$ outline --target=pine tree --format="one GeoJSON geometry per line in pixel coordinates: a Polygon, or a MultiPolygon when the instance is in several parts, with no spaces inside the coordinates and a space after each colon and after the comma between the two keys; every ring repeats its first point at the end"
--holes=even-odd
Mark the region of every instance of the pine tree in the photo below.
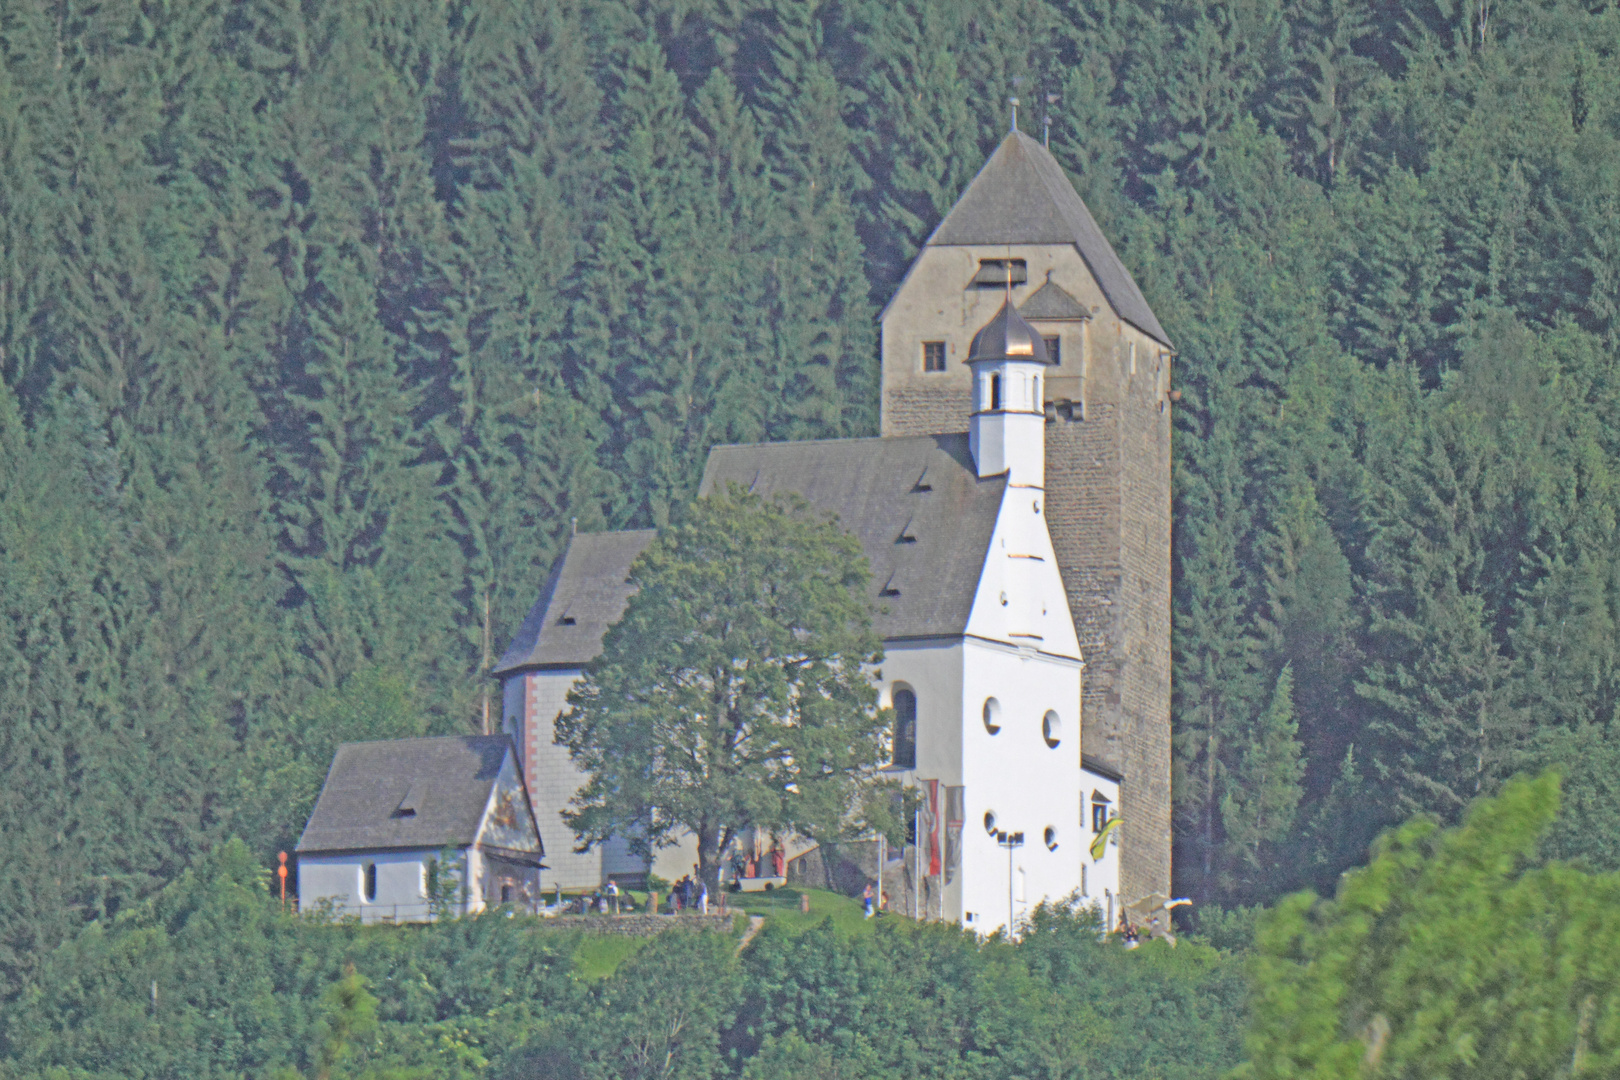
{"type": "Polygon", "coordinates": [[[1301,799],[1304,767],[1293,698],[1293,669],[1285,665],[1275,682],[1269,701],[1257,718],[1233,765],[1229,782],[1219,804],[1224,837],[1225,876],[1234,883],[1245,878],[1251,890],[1260,891],[1274,872],[1267,855],[1275,851],[1292,833],[1301,799]]]}

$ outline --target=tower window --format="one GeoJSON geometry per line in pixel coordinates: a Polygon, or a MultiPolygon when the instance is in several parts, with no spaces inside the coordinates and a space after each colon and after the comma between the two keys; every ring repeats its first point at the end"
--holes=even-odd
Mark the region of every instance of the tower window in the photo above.
{"type": "Polygon", "coordinates": [[[1048,826],[1044,829],[1043,840],[1048,850],[1053,851],[1057,850],[1058,846],[1057,831],[1054,826],[1048,826]]]}
{"type": "Polygon", "coordinates": [[[916,767],[916,728],[917,704],[914,692],[905,688],[897,688],[893,694],[894,722],[892,744],[892,763],[894,767],[911,769],[916,767]]]}
{"type": "Polygon", "coordinates": [[[1092,805],[1092,830],[1094,834],[1102,832],[1109,819],[1109,807],[1107,803],[1095,802],[1092,805]]]}
{"type": "Polygon", "coordinates": [[[1061,337],[1057,335],[1042,335],[1050,363],[1055,365],[1061,363],[1060,355],[1061,337]]]}
{"type": "Polygon", "coordinates": [[[942,341],[930,341],[922,343],[923,353],[923,371],[928,372],[942,372],[946,370],[946,343],[942,341]]]}
{"type": "Polygon", "coordinates": [[[978,288],[1005,288],[1008,284],[1019,285],[1026,283],[1028,279],[1026,259],[982,259],[971,286],[978,288]]]}
{"type": "Polygon", "coordinates": [[[1042,728],[1043,738],[1049,748],[1056,748],[1061,740],[1061,721],[1059,715],[1053,710],[1048,710],[1043,717],[1042,728]]]}
{"type": "Polygon", "coordinates": [[[984,703],[982,713],[983,723],[988,733],[992,735],[998,734],[1001,729],[1001,706],[997,699],[990,697],[984,703]]]}
{"type": "Polygon", "coordinates": [[[993,411],[1001,409],[1001,381],[999,373],[990,375],[990,392],[989,409],[993,411]]]}

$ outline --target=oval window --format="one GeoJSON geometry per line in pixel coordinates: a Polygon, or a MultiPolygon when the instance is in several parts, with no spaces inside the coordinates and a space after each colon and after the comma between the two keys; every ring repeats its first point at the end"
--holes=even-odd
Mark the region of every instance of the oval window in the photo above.
{"type": "Polygon", "coordinates": [[[993,811],[987,811],[984,816],[984,825],[987,833],[994,834],[996,830],[996,816],[993,811]]]}
{"type": "Polygon", "coordinates": [[[1044,841],[1048,850],[1054,851],[1058,848],[1057,832],[1054,826],[1047,826],[1044,831],[1044,841]]]}
{"type": "Polygon", "coordinates": [[[991,697],[986,699],[982,712],[984,727],[990,735],[997,735],[1001,729],[1001,707],[997,699],[991,697]]]}
{"type": "Polygon", "coordinates": [[[1058,746],[1061,740],[1061,719],[1054,710],[1048,710],[1043,717],[1042,730],[1044,740],[1049,747],[1054,748],[1058,746]]]}

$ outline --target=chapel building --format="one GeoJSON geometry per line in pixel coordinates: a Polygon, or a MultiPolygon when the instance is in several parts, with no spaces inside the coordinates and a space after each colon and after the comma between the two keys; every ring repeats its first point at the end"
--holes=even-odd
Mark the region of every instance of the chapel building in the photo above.
{"type": "MultiPolygon", "coordinates": [[[[860,541],[871,565],[875,627],[884,639],[880,702],[896,710],[888,770],[922,789],[928,811],[913,846],[899,853],[893,908],[961,923],[985,934],[1023,919],[1038,902],[1078,893],[1095,903],[1111,924],[1124,907],[1170,890],[1169,631],[1170,510],[1168,393],[1171,347],[1145,300],[1056,161],[1040,143],[1014,131],[1000,146],[923,248],[882,316],[882,431],[878,438],[715,447],[699,494],[733,483],[762,494],[793,492],[833,515],[860,541]]],[[[515,740],[543,836],[569,836],[560,815],[583,780],[554,738],[554,720],[629,598],[628,569],[655,534],[639,530],[574,536],[496,670],[503,681],[503,723],[515,740]]],[[[649,870],[621,843],[582,854],[558,839],[548,846],[546,886],[583,887],[649,870]]],[[[678,877],[694,860],[677,848],[653,872],[678,877]]]]}

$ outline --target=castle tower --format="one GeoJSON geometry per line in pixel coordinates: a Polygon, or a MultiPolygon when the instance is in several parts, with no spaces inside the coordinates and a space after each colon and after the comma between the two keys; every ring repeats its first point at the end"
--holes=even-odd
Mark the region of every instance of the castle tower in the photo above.
{"type": "Polygon", "coordinates": [[[1086,666],[1082,694],[1082,751],[1086,759],[1123,774],[1121,892],[1127,901],[1170,889],[1170,421],[1168,403],[1171,345],[1145,299],[1058,164],[1040,143],[1016,131],[1008,135],[924,246],[882,315],[882,435],[893,436],[975,431],[985,439],[989,364],[969,362],[974,335],[1008,302],[1040,339],[1045,357],[1035,384],[1041,399],[1047,520],[1086,666]]]}

